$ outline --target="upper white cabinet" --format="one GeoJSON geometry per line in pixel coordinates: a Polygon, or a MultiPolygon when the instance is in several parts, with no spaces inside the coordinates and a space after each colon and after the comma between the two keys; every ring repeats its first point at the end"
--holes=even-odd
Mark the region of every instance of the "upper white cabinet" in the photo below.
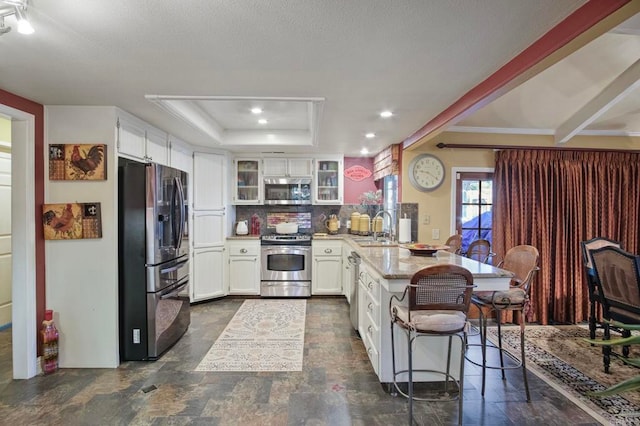
{"type": "Polygon", "coordinates": [[[193,163],[194,178],[193,182],[194,188],[193,210],[219,210],[224,209],[225,201],[225,194],[224,190],[227,179],[227,160],[225,156],[221,154],[205,153],[198,152],[194,154],[193,163]]]}
{"type": "Polygon", "coordinates": [[[263,161],[263,172],[264,176],[293,177],[311,177],[313,174],[313,160],[309,158],[265,158],[263,161]]]}
{"type": "Polygon", "coordinates": [[[169,166],[188,172],[191,175],[193,168],[193,150],[185,143],[170,135],[169,138],[169,166]]]}
{"type": "Polygon", "coordinates": [[[168,142],[168,134],[127,113],[120,111],[118,114],[117,126],[118,134],[117,146],[119,155],[139,160],[145,162],[152,162],[165,165],[169,165],[168,142]]]}
{"type": "Polygon", "coordinates": [[[314,182],[314,204],[341,204],[343,201],[343,194],[344,180],[343,159],[316,159],[315,175],[314,182]]]}
{"type": "Polygon", "coordinates": [[[165,165],[169,165],[168,138],[168,134],[154,127],[148,127],[146,130],[146,151],[147,161],[165,165]]]}
{"type": "Polygon", "coordinates": [[[235,182],[232,200],[233,204],[262,204],[262,189],[261,160],[259,159],[239,158],[234,160],[235,170],[235,182]]]}

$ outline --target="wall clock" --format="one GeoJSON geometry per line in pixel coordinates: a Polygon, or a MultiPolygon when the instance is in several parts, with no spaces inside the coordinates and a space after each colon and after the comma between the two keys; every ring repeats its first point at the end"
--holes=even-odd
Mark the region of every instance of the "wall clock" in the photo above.
{"type": "Polygon", "coordinates": [[[431,191],[439,187],[444,180],[445,174],[445,168],[440,159],[430,154],[420,154],[413,159],[409,166],[409,178],[412,185],[417,189],[421,191],[431,191]]]}

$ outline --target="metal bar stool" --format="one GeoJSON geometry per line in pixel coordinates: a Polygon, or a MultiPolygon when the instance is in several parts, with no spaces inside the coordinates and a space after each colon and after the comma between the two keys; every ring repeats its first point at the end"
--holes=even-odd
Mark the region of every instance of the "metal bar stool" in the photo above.
{"type": "Polygon", "coordinates": [[[507,252],[503,261],[497,267],[513,272],[515,276],[511,281],[509,289],[504,291],[475,292],[472,297],[472,302],[479,310],[481,348],[482,348],[482,364],[480,364],[470,359],[468,360],[474,364],[482,367],[482,396],[484,396],[486,380],[486,369],[501,369],[502,379],[506,381],[505,370],[521,368],[525,387],[527,402],[530,402],[530,395],[527,377],[525,353],[525,341],[524,337],[526,318],[530,304],[529,299],[530,289],[536,273],[539,269],[538,265],[539,255],[538,251],[535,247],[528,245],[521,245],[512,248],[507,252]],[[501,315],[503,311],[516,311],[521,313],[520,326],[521,359],[517,360],[502,348],[501,315]],[[487,318],[484,311],[494,312],[496,316],[498,339],[498,346],[487,343],[487,318]],[[498,349],[500,361],[500,365],[487,365],[487,359],[486,352],[488,347],[498,349]],[[505,352],[517,363],[512,366],[505,366],[503,356],[505,352]]]}
{"type": "Polygon", "coordinates": [[[425,372],[443,374],[445,381],[444,389],[446,400],[458,399],[458,424],[462,425],[463,413],[463,386],[467,316],[473,289],[473,277],[467,269],[453,265],[433,265],[416,272],[400,298],[395,295],[391,296],[389,305],[391,321],[391,339],[394,389],[402,395],[408,398],[409,410],[408,409],[409,425],[413,425],[413,400],[428,401],[443,401],[443,398],[419,398],[414,395],[413,372],[425,372]],[[436,336],[448,337],[448,343],[446,371],[422,369],[413,370],[413,345],[418,337],[433,337],[436,336]],[[398,371],[396,366],[394,330],[397,326],[407,334],[408,369],[398,371]],[[461,340],[461,352],[458,381],[450,372],[452,339],[455,335],[461,340]],[[398,375],[406,375],[408,383],[408,393],[404,393],[397,384],[398,375]],[[457,389],[457,396],[451,396],[448,391],[449,381],[453,382],[457,389]]]}

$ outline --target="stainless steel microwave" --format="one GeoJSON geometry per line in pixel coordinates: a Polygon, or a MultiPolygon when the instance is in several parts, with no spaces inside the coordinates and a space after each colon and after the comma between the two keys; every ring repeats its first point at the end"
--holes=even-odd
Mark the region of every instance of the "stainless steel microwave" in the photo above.
{"type": "Polygon", "coordinates": [[[311,204],[311,188],[312,178],[293,178],[283,177],[281,178],[264,178],[264,204],[275,205],[294,205],[311,204]]]}

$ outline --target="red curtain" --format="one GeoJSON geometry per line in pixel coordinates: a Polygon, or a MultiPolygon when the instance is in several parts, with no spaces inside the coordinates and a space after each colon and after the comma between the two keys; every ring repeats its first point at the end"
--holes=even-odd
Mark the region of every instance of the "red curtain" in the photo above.
{"type": "Polygon", "coordinates": [[[640,239],[640,154],[630,153],[545,150],[505,150],[496,153],[493,249],[500,257],[514,245],[527,244],[535,246],[540,252],[540,270],[531,290],[532,308],[532,321],[546,324],[550,322],[573,323],[585,321],[588,315],[588,295],[580,246],[580,242],[598,236],[620,241],[626,251],[637,253],[640,239]]]}

